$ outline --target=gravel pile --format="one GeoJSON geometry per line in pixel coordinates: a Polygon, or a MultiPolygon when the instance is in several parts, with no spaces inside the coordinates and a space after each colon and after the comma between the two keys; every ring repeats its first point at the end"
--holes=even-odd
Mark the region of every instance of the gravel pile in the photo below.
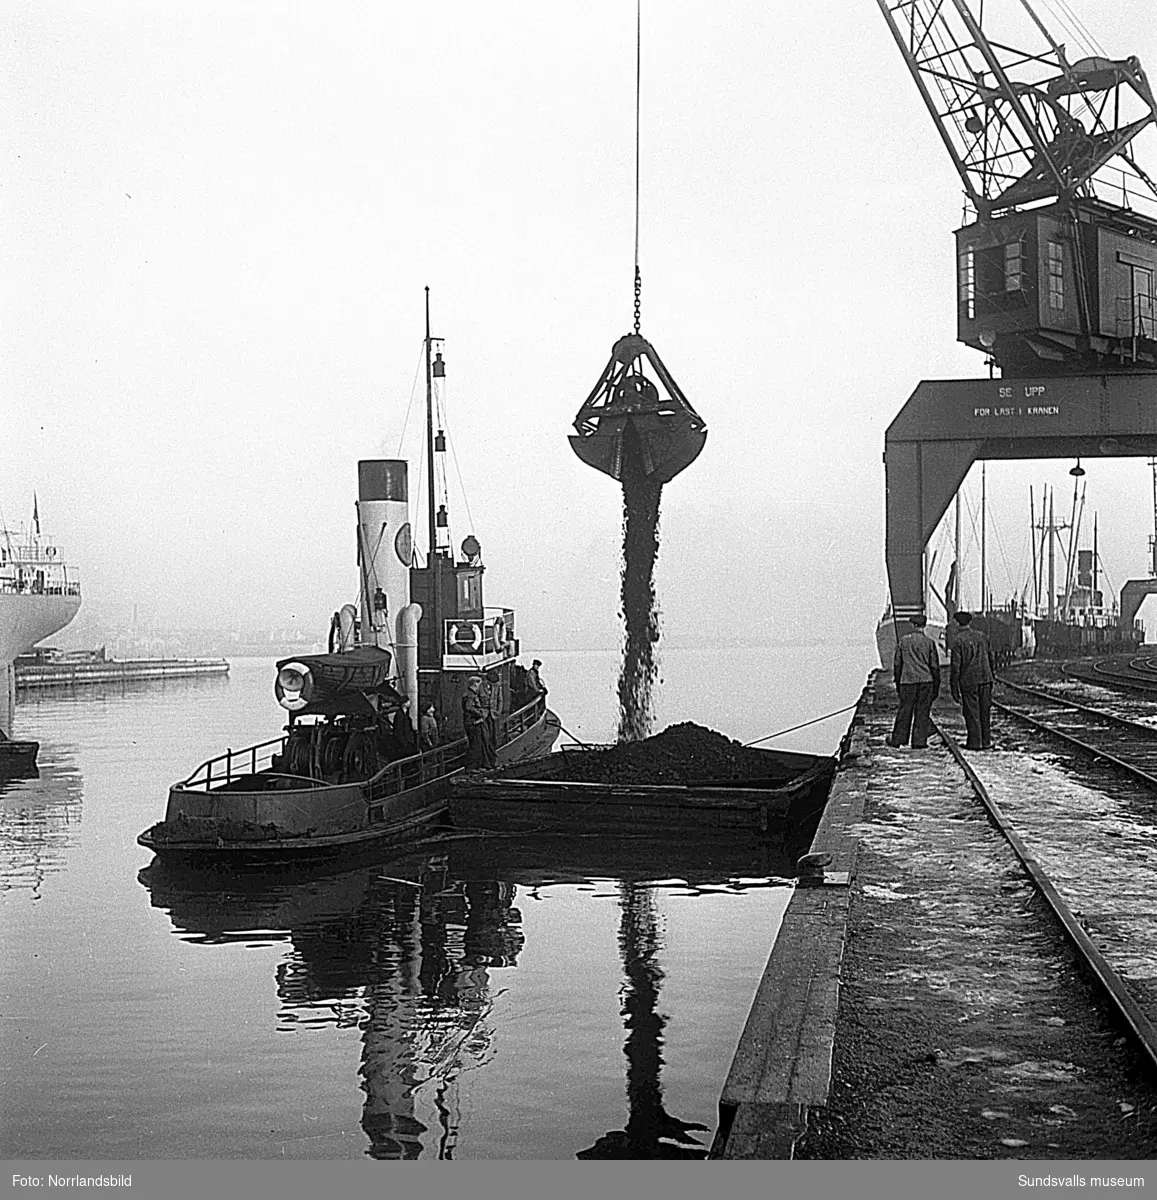
{"type": "Polygon", "coordinates": [[[623,742],[606,749],[560,753],[505,771],[507,777],[617,784],[687,784],[712,780],[763,779],[784,780],[792,774],[772,752],[749,748],[721,734],[690,722],[670,726],[662,732],[640,741],[623,742]]]}

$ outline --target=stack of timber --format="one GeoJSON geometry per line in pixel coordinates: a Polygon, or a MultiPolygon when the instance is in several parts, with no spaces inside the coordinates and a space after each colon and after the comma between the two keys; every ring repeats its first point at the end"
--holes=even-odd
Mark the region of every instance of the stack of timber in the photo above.
{"type": "Polygon", "coordinates": [[[503,830],[540,831],[569,828],[585,832],[674,831],[691,828],[722,833],[748,832],[754,834],[797,832],[821,815],[837,766],[835,757],[751,749],[695,724],[683,723],[645,740],[600,748],[561,751],[502,772],[470,772],[457,777],[451,786],[450,811],[454,824],[503,830]]]}

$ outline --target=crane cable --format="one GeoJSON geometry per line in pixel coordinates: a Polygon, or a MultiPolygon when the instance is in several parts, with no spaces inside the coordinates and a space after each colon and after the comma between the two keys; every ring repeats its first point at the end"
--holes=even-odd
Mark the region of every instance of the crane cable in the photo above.
{"type": "Polygon", "coordinates": [[[641,100],[641,0],[637,0],[636,61],[636,147],[635,196],[634,292],[634,332],[636,336],[640,335],[641,319],[641,273],[639,265],[640,193],[640,122],[641,100]]]}

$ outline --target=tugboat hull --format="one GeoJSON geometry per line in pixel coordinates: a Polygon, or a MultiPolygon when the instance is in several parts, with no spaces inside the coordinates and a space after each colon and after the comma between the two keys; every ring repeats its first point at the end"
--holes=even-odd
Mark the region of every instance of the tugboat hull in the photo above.
{"type": "MultiPolygon", "coordinates": [[[[304,780],[266,769],[234,774],[232,763],[252,762],[279,742],[231,753],[228,759],[203,764],[189,779],[171,786],[165,819],[140,835],[137,843],[164,857],[256,861],[334,857],[350,850],[403,837],[448,814],[451,779],[464,773],[467,745],[464,739],[389,764],[368,780],[337,783],[304,780]]],[[[547,709],[529,727],[498,750],[498,763],[503,765],[548,751],[557,734],[558,718],[547,709]]]]}

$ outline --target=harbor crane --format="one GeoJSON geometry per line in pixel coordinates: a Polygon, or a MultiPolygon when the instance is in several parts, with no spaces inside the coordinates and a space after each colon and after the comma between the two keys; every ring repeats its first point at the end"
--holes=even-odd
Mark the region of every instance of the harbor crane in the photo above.
{"type": "Polygon", "coordinates": [[[1157,186],[1134,157],[1134,141],[1157,120],[1157,103],[1138,58],[1111,59],[1097,53],[1074,59],[1048,30],[1029,1],[971,4],[966,0],[876,0],[962,181],[971,220],[957,231],[958,339],[988,354],[1005,376],[1071,375],[1088,371],[1152,369],[1157,365],[1154,288],[1157,271],[1157,186]],[[990,37],[984,26],[999,13],[1009,21],[1008,34],[990,37]]]}
{"type": "Polygon", "coordinates": [[[1157,102],[1137,57],[1111,58],[1078,31],[1091,47],[1077,57],[1049,31],[1031,0],[876,0],[964,187],[966,218],[955,234],[957,338],[986,355],[990,379],[923,381],[885,434],[888,576],[896,619],[923,612],[922,551],[974,460],[1156,454],[1157,449],[1157,185],[1134,156],[1138,139],[1157,124],[1157,102]]]}

